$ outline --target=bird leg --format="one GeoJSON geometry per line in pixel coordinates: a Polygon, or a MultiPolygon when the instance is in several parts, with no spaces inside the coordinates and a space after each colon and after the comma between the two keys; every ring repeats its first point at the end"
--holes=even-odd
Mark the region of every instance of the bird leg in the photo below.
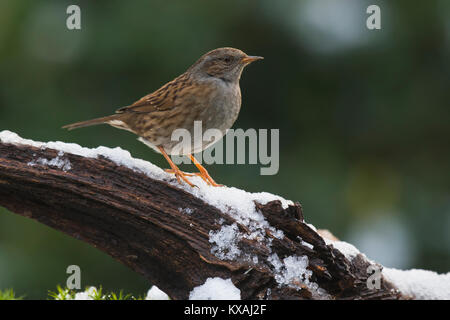
{"type": "MultiPolygon", "coordinates": [[[[217,187],[224,186],[216,183],[212,178],[204,167],[191,155],[189,155],[190,159],[199,170],[200,172],[189,173],[181,171],[183,175],[188,176],[198,176],[204,180],[208,185],[213,185],[211,186],[217,187]]],[[[172,169],[166,169],[165,171],[169,173],[174,173],[176,172],[172,169]]]]}
{"type": "Polygon", "coordinates": [[[158,148],[168,162],[172,169],[171,170],[169,169],[165,172],[174,173],[179,183],[181,184],[181,180],[182,180],[192,187],[197,187],[189,181],[186,177],[186,176],[190,175],[183,172],[176,166],[167,154],[163,148],[164,147],[159,146],[158,148]]]}
{"type": "Polygon", "coordinates": [[[199,172],[198,173],[194,173],[194,175],[200,176],[202,179],[210,185],[214,186],[215,187],[220,187],[224,185],[218,184],[217,184],[212,178],[207,171],[196,159],[192,154],[189,154],[189,156],[194,165],[198,168],[199,172]]]}
{"type": "Polygon", "coordinates": [[[165,172],[175,174],[176,177],[179,183],[181,183],[181,179],[191,186],[197,187],[189,181],[186,177],[189,176],[198,176],[204,180],[207,184],[215,187],[219,187],[224,185],[217,184],[209,174],[205,168],[200,164],[192,154],[189,154],[189,157],[195,166],[198,168],[199,172],[191,173],[187,173],[180,170],[173,162],[162,147],[158,147],[160,151],[168,162],[172,169],[165,169],[165,172]]]}

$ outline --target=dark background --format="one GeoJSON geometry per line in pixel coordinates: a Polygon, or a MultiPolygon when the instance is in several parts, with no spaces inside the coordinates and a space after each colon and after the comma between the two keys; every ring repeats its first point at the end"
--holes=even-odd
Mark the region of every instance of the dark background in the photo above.
{"type": "MultiPolygon", "coordinates": [[[[330,0],[284,1],[263,0],[255,1],[33,1],[1,0],[0,5],[0,130],[11,130],[26,138],[42,141],[55,140],[73,142],[90,147],[101,145],[126,148],[136,157],[167,167],[164,159],[136,140],[132,134],[105,126],[100,126],[69,132],[59,128],[64,124],[110,114],[119,107],[130,104],[183,72],[204,53],[217,47],[232,46],[251,54],[264,56],[266,60],[247,67],[241,79],[243,107],[234,128],[280,128],[280,172],[274,176],[259,176],[259,165],[212,165],[207,168],[217,181],[253,192],[268,191],[302,203],[307,221],[319,228],[330,229],[338,238],[352,243],[371,258],[389,267],[429,269],[444,273],[450,270],[450,114],[449,109],[450,1],[336,1],[330,0]],[[81,6],[82,30],[69,31],[66,27],[66,8],[70,3],[81,6]],[[366,29],[367,6],[375,3],[381,7],[382,29],[374,31],[366,29]]],[[[101,285],[107,290],[122,290],[143,296],[151,284],[95,248],[0,208],[0,290],[11,287],[28,298],[45,298],[48,290],[54,290],[57,284],[66,285],[66,266],[77,263],[82,269],[82,285],[101,285]]]]}

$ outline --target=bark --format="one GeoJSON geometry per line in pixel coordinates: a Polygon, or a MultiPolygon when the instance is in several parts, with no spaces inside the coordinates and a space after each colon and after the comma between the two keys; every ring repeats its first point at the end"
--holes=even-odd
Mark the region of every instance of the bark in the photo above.
{"type": "MultiPolygon", "coordinates": [[[[94,246],[127,266],[167,293],[172,299],[186,299],[193,288],[202,284],[210,277],[230,278],[240,290],[242,299],[315,299],[324,297],[299,282],[291,285],[279,286],[274,276],[273,266],[266,261],[269,255],[275,253],[281,258],[293,255],[309,257],[309,268],[313,274],[311,279],[327,292],[330,299],[398,299],[403,297],[384,279],[380,289],[369,289],[366,283],[368,276],[367,268],[369,264],[363,256],[358,256],[350,261],[340,251],[325,243],[323,238],[304,222],[302,209],[299,203],[284,209],[279,201],[273,201],[264,205],[256,203],[257,207],[272,227],[284,231],[284,238],[278,239],[267,230],[266,237],[273,237],[271,250],[262,242],[257,240],[241,239],[238,246],[245,254],[258,257],[257,264],[242,256],[231,261],[222,261],[212,253],[209,238],[210,231],[220,230],[221,223],[230,225],[236,222],[232,217],[189,193],[166,182],[154,179],[104,158],[94,159],[66,153],[64,157],[71,161],[71,169],[66,171],[53,166],[29,163],[38,158],[52,159],[58,156],[58,150],[36,148],[31,146],[0,143],[0,205],[17,214],[30,218],[94,246]],[[301,240],[313,245],[312,249],[301,240]]],[[[238,223],[239,230],[246,233],[246,227],[238,223]]]]}

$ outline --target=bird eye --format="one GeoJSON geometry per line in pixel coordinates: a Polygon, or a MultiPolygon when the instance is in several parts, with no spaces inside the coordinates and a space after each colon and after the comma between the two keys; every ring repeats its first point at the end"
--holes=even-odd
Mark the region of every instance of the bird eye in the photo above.
{"type": "Polygon", "coordinates": [[[223,61],[226,63],[230,63],[232,60],[233,59],[229,56],[227,56],[223,58],[223,61]]]}

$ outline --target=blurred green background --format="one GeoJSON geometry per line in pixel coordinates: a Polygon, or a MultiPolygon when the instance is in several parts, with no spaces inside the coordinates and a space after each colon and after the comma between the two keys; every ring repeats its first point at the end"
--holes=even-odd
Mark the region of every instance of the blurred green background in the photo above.
{"type": "MultiPolygon", "coordinates": [[[[186,1],[31,1],[1,0],[0,5],[0,130],[11,130],[26,138],[42,141],[60,140],[92,147],[102,145],[127,149],[136,157],[167,167],[164,159],[136,140],[132,134],[105,125],[69,132],[59,128],[64,124],[110,114],[119,107],[129,104],[185,71],[200,55],[216,47],[231,46],[266,58],[246,69],[241,80],[243,107],[234,128],[280,128],[280,172],[274,176],[259,176],[260,165],[212,165],[207,168],[217,181],[251,191],[268,191],[302,203],[307,221],[319,228],[329,229],[338,237],[355,245],[369,257],[389,267],[424,268],[446,273],[450,268],[450,78],[450,1],[369,1],[339,0],[277,1],[270,0],[186,1]],[[82,31],[66,29],[66,7],[77,3],[81,8],[82,31]],[[382,29],[373,31],[366,29],[367,8],[371,3],[381,6],[382,29]]],[[[0,289],[11,287],[28,298],[43,298],[59,284],[65,285],[67,265],[78,264],[82,271],[82,285],[101,285],[108,290],[122,290],[143,296],[150,286],[145,279],[88,245],[0,208],[0,289]]]]}

